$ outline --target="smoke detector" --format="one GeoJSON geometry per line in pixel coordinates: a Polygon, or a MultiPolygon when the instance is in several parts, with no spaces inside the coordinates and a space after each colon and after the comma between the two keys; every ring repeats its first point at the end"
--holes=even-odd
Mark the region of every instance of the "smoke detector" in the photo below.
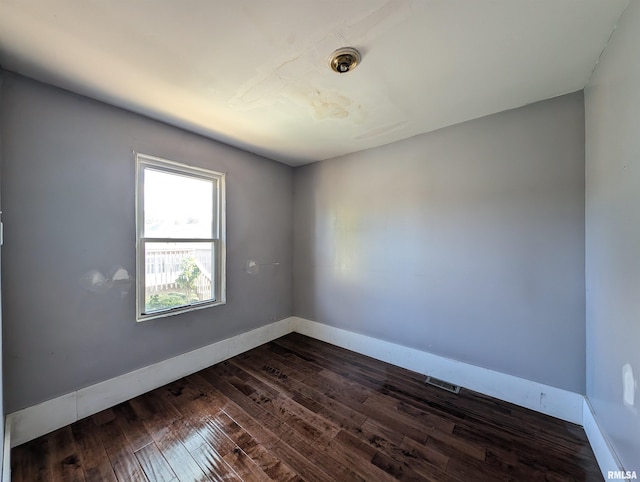
{"type": "Polygon", "coordinates": [[[332,70],[338,73],[343,74],[351,71],[360,63],[361,57],[360,53],[355,48],[349,47],[344,47],[333,52],[329,58],[329,64],[332,70]]]}

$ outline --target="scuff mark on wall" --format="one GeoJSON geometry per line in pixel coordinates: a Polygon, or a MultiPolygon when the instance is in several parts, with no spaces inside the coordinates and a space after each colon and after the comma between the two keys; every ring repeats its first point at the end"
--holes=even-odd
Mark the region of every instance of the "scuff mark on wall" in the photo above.
{"type": "Polygon", "coordinates": [[[261,267],[272,267],[273,269],[272,274],[276,274],[280,265],[280,262],[261,263],[255,260],[250,259],[247,260],[245,269],[246,273],[253,276],[258,275],[261,271],[261,267]]]}
{"type": "Polygon", "coordinates": [[[547,394],[543,392],[540,393],[540,398],[539,403],[541,408],[545,408],[546,406],[546,402],[547,394]]]}
{"type": "Polygon", "coordinates": [[[104,276],[101,272],[95,269],[90,270],[81,277],[81,284],[84,289],[91,292],[99,294],[103,294],[114,288],[119,290],[122,298],[127,295],[131,286],[133,278],[129,275],[128,271],[120,266],[115,266],[110,269],[108,277],[104,276]]]}
{"type": "Polygon", "coordinates": [[[623,396],[623,402],[626,407],[630,409],[635,413],[637,411],[635,407],[635,393],[637,389],[637,381],[634,377],[633,372],[631,365],[628,363],[622,367],[623,396]]]}
{"type": "Polygon", "coordinates": [[[81,277],[81,283],[84,289],[96,293],[102,293],[107,291],[108,287],[105,276],[97,270],[90,270],[81,277]]]}

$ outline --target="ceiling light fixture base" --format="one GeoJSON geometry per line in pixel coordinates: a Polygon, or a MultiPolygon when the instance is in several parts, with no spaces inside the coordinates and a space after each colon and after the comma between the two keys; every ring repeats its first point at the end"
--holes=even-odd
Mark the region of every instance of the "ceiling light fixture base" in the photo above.
{"type": "Polygon", "coordinates": [[[352,47],[345,47],[336,50],[329,56],[329,64],[332,70],[338,73],[343,74],[351,71],[361,62],[361,55],[358,50],[352,47]]]}

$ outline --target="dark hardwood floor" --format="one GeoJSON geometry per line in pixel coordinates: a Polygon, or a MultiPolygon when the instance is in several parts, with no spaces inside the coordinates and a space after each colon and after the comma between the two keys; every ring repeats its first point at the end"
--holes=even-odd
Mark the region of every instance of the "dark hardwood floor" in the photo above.
{"type": "Polygon", "coordinates": [[[603,480],[582,428],[463,389],[457,395],[424,384],[423,376],[296,334],[292,334],[12,449],[12,481],[238,481],[390,481],[394,480],[447,481],[599,481],[603,480]]]}

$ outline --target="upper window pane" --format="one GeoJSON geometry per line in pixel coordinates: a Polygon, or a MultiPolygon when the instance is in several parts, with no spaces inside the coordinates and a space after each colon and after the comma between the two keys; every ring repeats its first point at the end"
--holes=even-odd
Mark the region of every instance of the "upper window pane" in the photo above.
{"type": "Polygon", "coordinates": [[[213,181],[205,179],[194,178],[146,167],[144,171],[144,231],[143,236],[147,238],[171,238],[210,239],[214,237],[213,220],[214,207],[213,203],[214,189],[213,181]]]}

